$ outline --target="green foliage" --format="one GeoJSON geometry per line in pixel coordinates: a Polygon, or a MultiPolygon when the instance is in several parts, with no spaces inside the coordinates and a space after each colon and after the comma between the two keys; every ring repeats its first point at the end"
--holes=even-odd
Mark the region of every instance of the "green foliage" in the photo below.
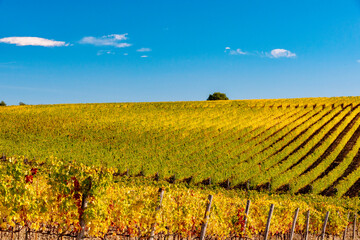
{"type": "Polygon", "coordinates": [[[20,107],[21,106],[26,105],[25,103],[21,102],[19,102],[20,107]]]}
{"type": "Polygon", "coordinates": [[[88,230],[87,235],[103,238],[110,228],[115,229],[117,234],[126,234],[132,237],[149,236],[155,223],[155,234],[169,232],[191,238],[200,234],[204,211],[208,202],[207,198],[209,194],[213,195],[213,199],[207,231],[208,235],[224,238],[234,234],[241,234],[244,230],[244,221],[246,201],[251,199],[251,207],[247,217],[246,234],[250,237],[264,231],[269,205],[274,203],[275,209],[272,218],[270,234],[288,234],[291,228],[293,214],[296,208],[300,209],[297,221],[296,232],[303,232],[305,228],[306,211],[311,211],[309,232],[319,234],[323,223],[323,217],[327,210],[331,212],[326,230],[327,234],[338,235],[343,232],[349,221],[346,216],[348,212],[358,212],[360,205],[359,200],[327,198],[320,196],[270,195],[253,191],[246,191],[204,188],[190,187],[183,183],[171,184],[163,180],[155,181],[141,177],[115,176],[117,172],[114,168],[92,167],[74,162],[66,163],[53,157],[49,157],[46,163],[33,160],[28,160],[23,157],[11,157],[0,161],[0,207],[1,211],[0,230],[7,230],[15,225],[26,226],[35,231],[43,231],[45,225],[59,234],[67,235],[76,233],[80,231],[79,220],[84,219],[88,230]],[[160,211],[156,211],[159,202],[159,191],[160,186],[164,191],[163,198],[160,211]],[[85,209],[81,206],[85,194],[88,204],[85,209]]]}
{"type": "Polygon", "coordinates": [[[230,101],[205,101],[199,102],[48,105],[0,108],[0,152],[9,155],[24,155],[39,161],[29,161],[21,157],[3,159],[0,163],[0,228],[7,229],[16,222],[20,224],[31,223],[31,228],[36,230],[42,225],[55,226],[65,230],[78,231],[79,215],[84,214],[92,235],[102,235],[110,225],[130,235],[147,234],[156,219],[156,231],[191,234],[188,229],[195,225],[192,233],[198,234],[201,219],[208,194],[214,194],[213,209],[208,230],[211,235],[222,236],[241,231],[243,210],[246,199],[252,199],[252,205],[248,225],[255,233],[264,229],[269,203],[276,204],[271,230],[283,234],[289,231],[294,210],[300,208],[298,231],[303,231],[306,211],[311,210],[312,233],[320,230],[325,211],[331,211],[327,233],[341,233],[347,224],[346,213],[359,210],[359,199],[340,198],[359,182],[360,170],[357,160],[360,149],[360,138],[355,138],[360,132],[360,97],[344,97],[340,98],[324,98],[230,101]],[[277,195],[252,191],[228,190],[218,187],[229,179],[230,187],[241,188],[248,182],[251,189],[270,183],[273,193],[284,185],[293,193],[311,184],[314,195],[277,195]],[[162,213],[157,215],[154,211],[157,205],[157,190],[161,186],[165,191],[162,213]],[[89,189],[89,208],[84,212],[78,209],[85,189],[89,189]],[[315,195],[334,184],[337,194],[334,198],[315,195]],[[212,185],[198,189],[197,184],[210,177],[212,185]],[[170,185],[164,180],[176,176],[177,184],[170,185]],[[144,174],[144,177],[121,177],[128,168],[130,176],[144,174]],[[318,165],[306,172],[311,165],[322,160],[318,165]],[[158,172],[159,182],[151,181],[158,172]],[[339,179],[346,170],[349,175],[339,179]],[[190,178],[192,182],[180,185],[190,178]],[[334,163],[335,168],[325,171],[334,163]],[[327,157],[321,158],[325,152],[327,157]]]}
{"type": "Polygon", "coordinates": [[[0,104],[0,106],[6,106],[6,103],[3,101],[1,101],[0,104]]]}
{"type": "Polygon", "coordinates": [[[210,94],[207,100],[229,100],[225,93],[215,92],[212,94],[210,94]]]}
{"type": "MultiPolygon", "coordinates": [[[[341,98],[320,98],[228,101],[175,102],[171,103],[132,103],[47,105],[22,107],[8,107],[0,109],[0,136],[0,152],[9,155],[22,155],[46,161],[47,157],[52,155],[69,162],[75,159],[86,166],[115,167],[121,172],[129,171],[130,175],[138,175],[141,171],[147,178],[159,173],[160,178],[169,178],[175,175],[178,181],[191,178],[195,184],[211,177],[212,184],[216,186],[229,180],[231,186],[241,186],[249,181],[251,187],[259,187],[270,182],[273,192],[287,183],[294,192],[309,184],[321,175],[342,149],[346,149],[360,123],[350,124],[360,112],[360,97],[343,97],[341,98]],[[338,145],[316,170],[302,173],[317,160],[334,142],[338,145]],[[348,133],[340,140],[334,141],[348,127],[348,133]]],[[[340,175],[330,171],[330,179],[323,176],[314,183],[314,192],[318,193],[335,182],[340,175]]],[[[344,195],[360,176],[351,172],[348,179],[339,182],[338,196],[344,195]]],[[[354,158],[360,147],[360,143],[356,143],[353,150],[347,154],[337,170],[345,171],[354,158]]]]}

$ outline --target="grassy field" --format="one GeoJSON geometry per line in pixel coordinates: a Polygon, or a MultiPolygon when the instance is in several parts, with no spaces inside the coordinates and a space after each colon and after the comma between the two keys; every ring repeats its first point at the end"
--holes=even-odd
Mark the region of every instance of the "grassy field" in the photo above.
{"type": "Polygon", "coordinates": [[[247,185],[255,189],[270,189],[274,192],[288,191],[294,193],[306,193],[311,192],[324,195],[357,196],[360,188],[359,176],[360,120],[360,97],[339,97],[335,98],[316,98],[294,99],[225,101],[184,102],[83,104],[24,106],[0,107],[0,152],[8,156],[25,156],[30,159],[45,161],[50,155],[66,161],[76,161],[92,166],[116,167],[120,173],[128,169],[130,175],[154,176],[157,172],[161,178],[170,178],[174,175],[177,180],[192,178],[193,183],[198,183],[211,178],[212,184],[219,184],[229,181],[231,187],[243,187],[247,185]]]}

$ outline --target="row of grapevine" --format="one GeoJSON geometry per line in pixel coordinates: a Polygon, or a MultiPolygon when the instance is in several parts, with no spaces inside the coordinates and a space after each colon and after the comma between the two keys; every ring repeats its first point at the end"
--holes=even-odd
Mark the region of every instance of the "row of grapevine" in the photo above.
{"type": "MultiPolygon", "coordinates": [[[[305,170],[304,173],[301,174],[297,180],[296,184],[294,185],[294,189],[295,191],[303,187],[307,184],[311,183],[311,181],[316,179],[316,177],[323,173],[330,164],[335,161],[337,156],[339,155],[346,145],[357,129],[360,125],[360,121],[357,121],[357,117],[353,118],[356,119],[353,126],[351,125],[353,124],[348,124],[347,127],[350,126],[348,132],[345,133],[341,139],[339,138],[335,139],[335,141],[338,140],[339,142],[333,149],[332,147],[330,154],[329,154],[321,159],[321,163],[319,160],[319,164],[308,167],[309,171],[305,170]]],[[[356,115],[360,117],[360,112],[356,115]]]]}
{"type": "MultiPolygon", "coordinates": [[[[75,159],[89,166],[115,167],[119,173],[128,170],[130,175],[154,176],[157,172],[160,178],[192,179],[196,184],[210,178],[216,185],[227,181],[234,187],[241,187],[248,182],[252,187],[260,189],[271,184],[272,190],[291,189],[292,193],[312,186],[313,192],[325,194],[326,188],[337,189],[338,195],[346,195],[352,185],[346,188],[337,185],[346,181],[358,186],[356,174],[359,163],[356,151],[358,144],[357,117],[360,101],[360,97],[342,97],[336,98],[282,99],[208,102],[140,103],[127,103],[32,106],[13,106],[0,109],[0,134],[4,137],[0,138],[0,151],[8,155],[22,155],[40,160],[52,155],[69,162],[75,159]]],[[[360,188],[352,191],[355,195],[360,188]]]]}
{"type": "Polygon", "coordinates": [[[285,129],[280,134],[280,136],[269,139],[269,143],[261,143],[259,148],[264,150],[259,153],[249,157],[246,161],[240,163],[236,161],[235,165],[228,167],[232,176],[236,176],[237,174],[242,175],[242,179],[238,179],[238,182],[245,181],[258,174],[268,168],[271,159],[276,160],[279,158],[279,154],[283,154],[292,149],[294,139],[305,129],[311,124],[317,121],[322,118],[325,112],[318,115],[316,111],[311,117],[306,119],[299,124],[289,129],[285,129]],[[249,171],[244,170],[249,168],[249,171]],[[283,152],[280,151],[283,150],[283,152]]]}
{"type": "Polygon", "coordinates": [[[330,122],[327,122],[320,132],[300,150],[297,154],[290,157],[282,164],[278,167],[273,169],[274,174],[273,175],[272,182],[274,189],[278,188],[285,184],[291,183],[292,180],[298,182],[298,176],[307,169],[312,169],[310,167],[316,159],[319,159],[334,142],[339,135],[346,127],[356,115],[359,111],[359,110],[351,112],[349,108],[337,116],[330,122]],[[280,176],[279,173],[283,173],[280,176]]]}
{"type": "Polygon", "coordinates": [[[146,182],[144,178],[124,177],[115,177],[116,170],[109,168],[96,168],[77,163],[65,163],[51,156],[46,163],[37,162],[20,157],[3,159],[0,164],[0,227],[2,231],[10,231],[17,226],[24,226],[35,231],[44,231],[49,228],[55,229],[58,235],[73,236],[83,233],[90,236],[103,236],[112,230],[116,235],[145,236],[160,234],[177,234],[184,238],[199,236],[204,225],[204,211],[208,203],[207,197],[210,193],[213,197],[211,211],[206,230],[207,235],[220,237],[241,236],[245,234],[249,237],[264,233],[268,219],[268,209],[271,204],[275,205],[268,236],[291,233],[294,211],[299,208],[295,232],[302,233],[306,230],[307,211],[311,212],[309,230],[309,234],[320,234],[324,223],[324,215],[327,211],[332,212],[325,230],[327,234],[338,235],[342,234],[350,222],[347,218],[348,213],[359,212],[360,202],[354,199],[333,199],[320,196],[310,196],[270,195],[254,192],[214,189],[209,188],[203,189],[195,188],[191,189],[181,184],[168,184],[164,182],[146,182]],[[164,194],[160,197],[162,203],[159,211],[159,187],[164,190],[164,194]],[[252,202],[250,210],[246,213],[245,209],[248,198],[252,202]],[[81,204],[87,201],[87,206],[81,204]]]}
{"type": "Polygon", "coordinates": [[[265,161],[264,164],[270,166],[266,168],[268,178],[265,180],[268,180],[290,169],[298,163],[305,156],[310,155],[310,151],[314,150],[317,143],[321,142],[321,140],[338,121],[347,113],[341,110],[334,111],[328,112],[320,119],[321,121],[314,122],[308,129],[306,129],[302,132],[303,136],[294,138],[294,143],[296,147],[294,147],[282,157],[278,160],[274,162],[271,161],[271,159],[265,161]],[[266,163],[270,161],[270,163],[266,163]]]}

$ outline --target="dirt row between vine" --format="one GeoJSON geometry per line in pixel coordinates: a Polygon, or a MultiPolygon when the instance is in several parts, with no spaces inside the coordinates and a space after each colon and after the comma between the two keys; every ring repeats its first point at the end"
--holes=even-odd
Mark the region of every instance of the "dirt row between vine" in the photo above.
{"type": "MultiPolygon", "coordinates": [[[[312,116],[308,118],[304,121],[292,129],[287,132],[286,134],[279,138],[269,146],[259,152],[255,153],[251,156],[250,156],[243,162],[248,162],[252,157],[265,151],[284,138],[292,131],[299,127],[306,122],[316,115],[320,113],[318,112],[312,116]]],[[[281,128],[272,134],[262,141],[263,142],[267,140],[271,137],[278,133],[282,130],[289,126],[292,123],[290,123],[285,126],[281,128]]],[[[254,147],[247,149],[240,153],[240,155],[243,154],[252,149],[256,146],[260,144],[261,143],[257,143],[254,147]]],[[[306,113],[294,120],[294,122],[304,117],[312,111],[310,111],[306,113]]]]}
{"type": "MultiPolygon", "coordinates": [[[[321,126],[302,143],[297,147],[289,154],[282,159],[274,165],[267,169],[268,170],[273,168],[281,164],[285,161],[291,156],[301,149],[312,139],[329,123],[337,116],[342,112],[340,110],[339,112],[335,114],[332,118],[321,126]]],[[[268,157],[271,157],[279,153],[284,150],[287,146],[298,140],[308,129],[305,129],[301,132],[287,144],[270,156],[268,157]]],[[[323,119],[325,117],[330,114],[333,110],[330,110],[319,119],[310,125],[309,128],[313,126],[323,119]]],[[[264,188],[266,185],[267,187],[269,183],[265,183],[265,184],[259,188],[264,188]]],[[[277,189],[280,191],[284,191],[283,186],[277,189]]]]}
{"type": "MultiPolygon", "coordinates": [[[[218,133],[216,136],[212,137],[212,139],[216,139],[216,141],[211,143],[210,145],[205,146],[204,150],[205,149],[211,148],[211,147],[216,145],[218,143],[223,141],[222,139],[218,137],[219,135],[218,133]]],[[[240,138],[246,135],[252,134],[254,132],[261,128],[264,125],[262,125],[253,129],[246,133],[245,133],[239,137],[235,138],[238,140],[240,140],[240,138]]],[[[192,156],[201,151],[201,149],[198,149],[192,152],[185,156],[188,157],[192,156]]],[[[287,114],[285,113],[281,115],[274,118],[272,119],[274,120],[282,117],[287,114]]],[[[231,141],[225,144],[226,147],[237,140],[231,140],[231,141]]],[[[239,129],[235,134],[240,132],[243,129],[239,129]]],[[[299,113],[297,112],[295,113],[288,118],[295,115],[299,113]]],[[[251,140],[247,140],[246,142],[242,143],[243,144],[244,144],[251,140]]],[[[223,145],[220,149],[225,148],[223,145]]],[[[264,130],[260,135],[261,134],[267,130],[264,130]]],[[[274,116],[273,114],[272,117],[274,116]]]]}
{"type": "MultiPolygon", "coordinates": [[[[322,195],[327,196],[331,196],[335,195],[336,191],[335,187],[340,181],[344,179],[359,167],[360,163],[360,152],[359,150],[351,162],[345,170],[345,172],[339,177],[327,188],[320,193],[322,195]]],[[[335,160],[325,171],[322,175],[321,177],[323,177],[340,164],[344,159],[346,155],[346,153],[341,159],[337,159],[340,157],[338,156],[335,160]]],[[[356,130],[354,134],[349,141],[350,143],[351,141],[351,149],[347,149],[347,153],[352,150],[353,147],[356,143],[360,136],[360,125],[356,130]]],[[[357,192],[359,192],[359,189],[357,189],[357,192]]]]}
{"type": "MultiPolygon", "coordinates": [[[[319,158],[314,162],[304,171],[299,175],[302,176],[303,176],[314,168],[315,168],[325,159],[329,156],[340,143],[347,133],[348,133],[359,118],[360,117],[360,113],[358,113],[345,128],[336,138],[331,144],[319,158]]],[[[307,186],[305,186],[298,191],[299,194],[304,193],[306,193],[309,188],[308,184],[307,186]]],[[[336,130],[335,128],[334,132],[336,130]]],[[[351,113],[350,111],[349,114],[351,113]]]]}
{"type": "MultiPolygon", "coordinates": [[[[292,165],[287,169],[284,171],[288,171],[292,169],[301,163],[306,157],[314,152],[319,147],[320,147],[323,141],[330,136],[332,132],[334,132],[341,123],[351,112],[350,112],[344,116],[333,128],[329,130],[329,132],[325,134],[325,135],[314,147],[310,149],[310,151],[306,153],[304,157],[300,158],[297,162],[292,165]]],[[[292,152],[287,156],[278,163],[280,164],[285,161],[292,155],[301,149],[310,141],[327,125],[331,122],[345,109],[352,105],[348,105],[342,110],[337,113],[330,119],[319,128],[300,145],[292,152]]],[[[276,189],[277,192],[281,192],[286,191],[288,187],[287,184],[285,184],[276,189]]],[[[353,110],[359,106],[359,105],[352,109],[353,110]]]]}
{"type": "MultiPolygon", "coordinates": [[[[286,156],[273,166],[268,169],[268,170],[275,167],[280,164],[284,162],[291,156],[301,149],[310,141],[327,125],[331,122],[344,110],[351,105],[348,105],[345,107],[337,113],[319,128],[312,134],[301,144],[293,150],[290,154],[286,156]]],[[[277,192],[283,192],[288,190],[288,188],[287,184],[285,184],[276,189],[277,192]]],[[[333,108],[317,121],[313,123],[310,127],[311,127],[321,120],[333,111],[333,108]]],[[[296,166],[295,164],[299,163],[308,155],[310,151],[307,154],[296,163],[291,166],[287,169],[285,171],[291,170],[292,168],[296,166]]],[[[289,143],[290,144],[295,141],[308,130],[306,129],[303,131],[293,139],[294,140],[289,143]]],[[[270,183],[268,182],[258,187],[258,189],[263,189],[268,187],[270,183]]],[[[276,152],[276,154],[280,153],[286,146],[276,152]]],[[[348,115],[345,115],[343,119],[339,120],[341,121],[345,119],[344,118],[348,115]]],[[[315,151],[315,148],[311,150],[315,151]]]]}
{"type": "MultiPolygon", "coordinates": [[[[237,147],[238,147],[250,142],[250,141],[255,139],[259,137],[264,134],[264,133],[277,126],[277,124],[274,125],[266,129],[260,133],[253,137],[249,139],[244,142],[239,144],[237,147]]],[[[209,159],[205,162],[210,162],[214,160],[215,159],[219,159],[222,155],[222,153],[219,154],[215,156],[210,159],[209,159]]],[[[232,143],[236,141],[233,140],[221,147],[216,149],[218,151],[222,149],[223,149],[228,146],[232,143]]],[[[285,119],[289,119],[295,116],[300,113],[299,111],[295,113],[285,118],[285,119]]],[[[256,130],[255,129],[250,132],[245,134],[248,135],[252,132],[256,130]]],[[[296,120],[302,117],[302,116],[298,117],[297,116],[296,120]]],[[[211,152],[212,152],[211,150],[208,154],[211,152]]],[[[282,116],[285,115],[284,113],[282,116]]],[[[216,143],[212,144],[215,145],[215,144],[216,143]]]]}
{"type": "MultiPolygon", "coordinates": [[[[295,163],[288,168],[287,171],[292,169],[301,163],[307,156],[312,154],[318,147],[320,147],[323,142],[333,133],[346,118],[349,114],[350,116],[350,112],[344,116],[336,125],[331,128],[319,142],[306,153],[304,157],[301,158],[295,163]]],[[[330,120],[325,123],[322,127],[324,127],[336,118],[341,112],[342,111],[340,111],[331,118],[330,120]]],[[[316,131],[312,137],[313,137],[318,134],[321,130],[322,129],[318,129],[318,131],[316,131]]]]}

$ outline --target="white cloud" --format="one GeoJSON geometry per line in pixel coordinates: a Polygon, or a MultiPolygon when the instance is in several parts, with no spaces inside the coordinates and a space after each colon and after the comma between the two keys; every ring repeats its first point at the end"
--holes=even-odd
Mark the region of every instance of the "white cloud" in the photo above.
{"type": "Polygon", "coordinates": [[[89,44],[97,46],[111,46],[119,48],[129,47],[132,45],[121,41],[129,39],[127,37],[128,34],[126,33],[124,34],[112,34],[100,37],[95,37],[89,36],[82,38],[79,42],[82,44],[89,44]]]}
{"type": "Polygon", "coordinates": [[[359,63],[360,63],[360,59],[356,61],[358,62],[359,63]]]}
{"type": "MultiPolygon", "coordinates": [[[[229,47],[225,47],[225,51],[224,52],[229,54],[230,55],[246,55],[262,57],[275,58],[295,58],[297,55],[294,53],[288,50],[284,49],[272,49],[270,53],[268,52],[259,51],[247,52],[243,51],[239,48],[235,50],[234,50],[229,47]]],[[[360,60],[357,61],[360,63],[360,60]]]]}
{"type": "Polygon", "coordinates": [[[141,48],[136,50],[138,52],[148,52],[153,51],[149,48],[141,48]]]}
{"type": "Polygon", "coordinates": [[[108,37],[112,37],[117,40],[125,40],[129,39],[125,36],[129,35],[126,33],[124,34],[113,34],[106,36],[108,37]]]}
{"type": "Polygon", "coordinates": [[[50,47],[54,47],[69,46],[69,44],[62,41],[57,41],[43,38],[35,37],[5,37],[7,38],[2,38],[0,39],[0,43],[14,44],[17,46],[37,46],[50,47]]]}
{"type": "Polygon", "coordinates": [[[225,47],[224,53],[225,51],[225,53],[232,48],[229,47],[225,47]]]}
{"type": "Polygon", "coordinates": [[[121,48],[133,46],[131,44],[127,43],[118,43],[120,44],[116,44],[115,47],[121,48]]]}
{"type": "Polygon", "coordinates": [[[282,49],[273,49],[270,53],[270,57],[277,58],[285,57],[286,58],[291,58],[296,57],[296,54],[289,51],[290,50],[282,49]]]}
{"type": "Polygon", "coordinates": [[[145,55],[142,55],[141,58],[147,58],[149,56],[145,55]]]}
{"type": "Polygon", "coordinates": [[[126,56],[129,54],[127,53],[122,54],[126,56]]]}

